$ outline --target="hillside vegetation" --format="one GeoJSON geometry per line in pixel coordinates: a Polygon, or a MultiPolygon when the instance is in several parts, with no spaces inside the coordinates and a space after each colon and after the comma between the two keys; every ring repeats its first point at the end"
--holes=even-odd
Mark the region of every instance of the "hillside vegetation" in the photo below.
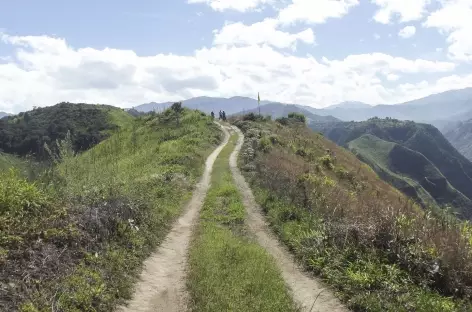
{"type": "MultiPolygon", "coordinates": [[[[168,110],[163,113],[131,120],[123,119],[130,125],[116,132],[96,146],[74,157],[74,143],[69,135],[59,142],[59,157],[55,164],[36,181],[30,181],[23,178],[13,169],[0,172],[0,278],[1,282],[0,311],[112,311],[117,304],[130,297],[133,282],[140,270],[141,263],[164,237],[172,221],[180,212],[182,205],[189,196],[197,179],[200,175],[207,155],[221,139],[221,132],[211,119],[195,111],[168,110]]],[[[80,113],[73,108],[71,114],[80,113]]],[[[43,117],[49,120],[54,117],[43,117]]]]}
{"type": "Polygon", "coordinates": [[[63,140],[70,130],[73,148],[75,152],[86,150],[97,144],[106,138],[112,133],[120,128],[130,126],[133,119],[131,115],[118,108],[104,105],[60,103],[54,106],[41,108],[0,119],[0,151],[7,153],[23,156],[31,154],[37,159],[44,160],[50,156],[44,148],[44,143],[53,147],[56,140],[63,140]]]}
{"type": "MultiPolygon", "coordinates": [[[[321,277],[336,290],[348,307],[356,311],[471,311],[472,261],[471,226],[447,215],[424,210],[388,184],[381,180],[371,168],[360,161],[351,153],[309,129],[295,114],[288,118],[274,122],[266,120],[251,120],[250,115],[233,121],[245,133],[245,141],[240,160],[240,166],[251,185],[258,201],[274,231],[308,270],[321,277]]],[[[377,148],[393,150],[397,144],[383,140],[375,142],[377,148]]],[[[372,150],[369,156],[385,160],[390,153],[372,150]]],[[[357,142],[357,146],[373,143],[369,140],[365,143],[357,142]]]]}
{"type": "Polygon", "coordinates": [[[430,125],[416,123],[409,121],[400,121],[392,119],[381,119],[375,118],[364,122],[335,123],[331,124],[310,124],[311,128],[322,133],[328,138],[336,143],[349,149],[361,159],[367,163],[386,181],[390,183],[425,206],[431,205],[443,208],[450,205],[462,218],[472,218],[472,163],[457,151],[436,128],[430,125]]]}
{"type": "Polygon", "coordinates": [[[472,119],[464,122],[459,122],[453,126],[444,131],[444,136],[450,141],[453,146],[467,158],[472,162],[472,119]]]}

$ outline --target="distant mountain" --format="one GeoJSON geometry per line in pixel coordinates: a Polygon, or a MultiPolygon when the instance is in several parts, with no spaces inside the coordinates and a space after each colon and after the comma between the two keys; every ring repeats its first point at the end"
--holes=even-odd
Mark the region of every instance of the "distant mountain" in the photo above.
{"type": "Polygon", "coordinates": [[[419,99],[394,105],[379,105],[368,107],[364,107],[361,105],[354,105],[354,107],[349,107],[342,103],[331,108],[319,109],[308,107],[307,108],[311,112],[318,115],[330,115],[345,121],[363,121],[375,117],[384,118],[389,117],[402,120],[410,120],[418,122],[433,123],[441,128],[448,123],[452,121],[463,121],[468,119],[466,115],[472,109],[472,88],[466,88],[468,89],[454,90],[432,95],[419,99]]]}
{"type": "Polygon", "coordinates": [[[334,109],[338,108],[345,109],[367,109],[372,107],[372,105],[356,101],[346,101],[348,102],[343,102],[338,104],[332,105],[324,109],[334,109]]]}
{"type": "MultiPolygon", "coordinates": [[[[295,112],[303,114],[307,119],[307,123],[327,123],[340,122],[340,120],[331,116],[320,116],[312,113],[306,109],[299,105],[286,104],[276,103],[268,103],[270,104],[261,105],[260,108],[261,115],[270,115],[274,119],[282,117],[287,117],[288,113],[295,112]]],[[[259,113],[259,108],[255,108],[250,110],[238,112],[237,114],[250,113],[259,113]]]]}
{"type": "Polygon", "coordinates": [[[472,218],[472,163],[457,151],[435,127],[430,125],[411,122],[377,118],[362,122],[343,122],[328,124],[311,124],[311,128],[322,133],[328,138],[336,143],[349,149],[376,171],[379,176],[406,194],[416,199],[424,205],[443,206],[450,205],[465,218],[472,218]]]}
{"type": "MultiPolygon", "coordinates": [[[[223,109],[228,116],[245,110],[250,110],[258,107],[258,100],[246,97],[219,98],[205,97],[197,97],[182,101],[184,107],[200,110],[208,114],[212,111],[216,113],[223,109]]],[[[133,108],[142,112],[148,112],[154,110],[162,110],[169,107],[173,102],[158,103],[152,102],[151,103],[140,105],[133,108]]],[[[261,101],[261,105],[269,103],[268,101],[261,101]]]]}
{"type": "Polygon", "coordinates": [[[10,114],[4,112],[0,112],[0,119],[6,116],[9,116],[10,114]]]}
{"type": "MultiPolygon", "coordinates": [[[[326,108],[320,109],[309,106],[293,104],[318,116],[331,116],[344,121],[364,121],[370,118],[376,117],[383,118],[389,117],[402,120],[411,120],[417,122],[428,123],[433,124],[442,130],[446,126],[452,122],[457,121],[465,121],[472,117],[467,118],[467,113],[472,114],[472,88],[457,90],[453,90],[433,95],[407,102],[393,105],[377,105],[373,106],[360,102],[353,101],[336,104],[326,108]]],[[[198,109],[208,113],[212,111],[217,112],[220,110],[225,110],[228,116],[229,115],[258,108],[258,103],[256,99],[244,97],[220,98],[204,97],[198,97],[183,101],[183,106],[193,109],[198,109]]],[[[154,110],[162,110],[169,107],[173,102],[158,103],[153,102],[141,105],[134,107],[137,111],[146,112],[154,110]]],[[[280,104],[286,104],[269,101],[261,101],[261,105],[273,103],[280,104]]]]}
{"type": "Polygon", "coordinates": [[[444,135],[454,147],[466,157],[472,161],[472,119],[464,122],[458,122],[454,127],[450,127],[443,131],[444,135]]]}

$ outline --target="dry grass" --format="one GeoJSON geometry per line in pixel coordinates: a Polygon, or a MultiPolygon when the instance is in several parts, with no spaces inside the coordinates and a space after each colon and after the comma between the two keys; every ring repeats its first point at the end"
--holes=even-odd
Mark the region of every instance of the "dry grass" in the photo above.
{"type": "Polygon", "coordinates": [[[393,311],[456,311],[470,308],[468,302],[472,295],[472,278],[471,227],[449,215],[425,211],[406,197],[378,178],[374,172],[349,152],[308,129],[305,125],[294,121],[287,126],[265,121],[251,122],[239,120],[235,122],[246,134],[246,141],[241,162],[262,206],[275,230],[304,263],[307,267],[323,277],[339,290],[344,299],[356,310],[393,311]],[[327,155],[327,149],[335,152],[336,160],[327,155]],[[270,146],[263,142],[269,137],[270,146]]]}

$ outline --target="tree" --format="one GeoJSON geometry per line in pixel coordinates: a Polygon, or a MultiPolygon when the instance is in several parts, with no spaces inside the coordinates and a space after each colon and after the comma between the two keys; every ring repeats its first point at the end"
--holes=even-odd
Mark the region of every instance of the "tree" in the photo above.
{"type": "Polygon", "coordinates": [[[171,110],[175,112],[174,113],[176,116],[177,124],[179,127],[180,123],[180,116],[183,111],[182,102],[175,102],[173,105],[172,103],[171,110]]]}

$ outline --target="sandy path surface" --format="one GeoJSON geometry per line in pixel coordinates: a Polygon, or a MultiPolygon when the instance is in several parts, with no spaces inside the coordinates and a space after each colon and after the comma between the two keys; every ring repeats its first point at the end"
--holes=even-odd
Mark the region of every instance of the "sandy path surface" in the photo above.
{"type": "Polygon", "coordinates": [[[225,137],[223,143],[207,158],[204,173],[195,190],[191,199],[187,205],[184,213],[176,222],[166,238],[158,248],[144,263],[144,267],[139,280],[135,288],[135,292],[131,301],[129,301],[127,307],[120,307],[116,311],[129,312],[180,312],[186,310],[188,297],[186,290],[185,274],[188,249],[192,232],[207,192],[210,186],[212,168],[215,160],[221,151],[228,142],[229,138],[229,134],[226,128],[222,127],[225,137]]]}
{"type": "Polygon", "coordinates": [[[256,202],[249,186],[242,175],[237,165],[237,159],[242,145],[244,141],[244,136],[238,128],[233,127],[239,136],[237,145],[230,158],[230,167],[236,184],[243,197],[243,202],[246,208],[248,216],[247,220],[249,228],[255,235],[259,244],[265,248],[274,258],[279,268],[286,283],[289,287],[295,302],[301,306],[302,310],[311,312],[320,311],[335,312],[348,311],[332,293],[323,284],[307,274],[297,265],[292,255],[280,244],[271,231],[262,214],[259,206],[256,202]]]}

